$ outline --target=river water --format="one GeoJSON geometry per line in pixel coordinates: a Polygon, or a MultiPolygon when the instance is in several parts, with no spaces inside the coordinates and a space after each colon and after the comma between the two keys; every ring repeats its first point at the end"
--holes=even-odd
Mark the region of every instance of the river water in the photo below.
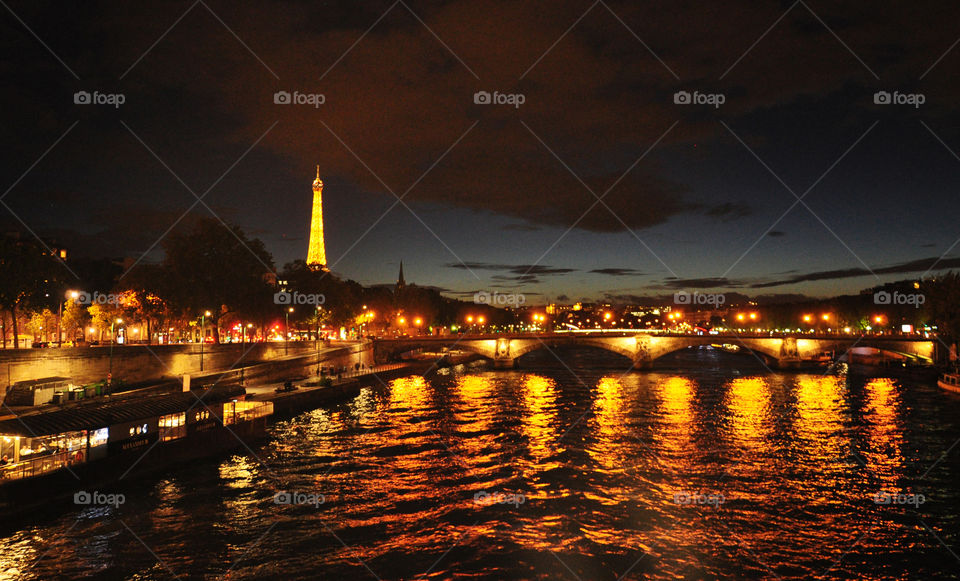
{"type": "Polygon", "coordinates": [[[523,370],[455,369],[428,378],[410,377],[365,390],[353,400],[274,424],[270,439],[245,453],[194,463],[105,492],[125,495],[119,507],[58,508],[28,524],[9,525],[0,534],[0,578],[23,579],[409,579],[413,578],[460,579],[703,579],[726,578],[955,579],[960,577],[960,398],[927,384],[891,379],[770,372],[747,361],[719,362],[715,353],[700,351],[668,370],[624,373],[611,367],[575,368],[542,360],[523,370]]]}

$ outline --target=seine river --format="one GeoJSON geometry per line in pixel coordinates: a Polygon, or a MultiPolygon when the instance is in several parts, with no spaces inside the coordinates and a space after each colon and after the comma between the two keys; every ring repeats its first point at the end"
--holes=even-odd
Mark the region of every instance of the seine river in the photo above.
{"type": "Polygon", "coordinates": [[[884,378],[770,372],[748,361],[700,350],[676,359],[670,370],[625,373],[612,367],[574,368],[542,357],[521,370],[456,369],[434,376],[401,378],[333,408],[317,410],[274,425],[270,439],[246,453],[185,465],[162,476],[142,479],[106,493],[125,495],[119,507],[61,507],[27,525],[6,523],[0,534],[0,578],[23,579],[537,579],[717,579],[722,578],[957,579],[960,575],[960,398],[928,384],[884,378]]]}

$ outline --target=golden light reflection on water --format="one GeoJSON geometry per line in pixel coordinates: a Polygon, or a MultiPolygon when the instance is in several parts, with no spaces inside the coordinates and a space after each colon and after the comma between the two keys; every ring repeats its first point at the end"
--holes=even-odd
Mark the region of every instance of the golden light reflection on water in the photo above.
{"type": "Polygon", "coordinates": [[[428,407],[430,403],[427,380],[423,377],[415,374],[415,376],[404,377],[392,380],[390,383],[390,408],[409,408],[415,410],[420,410],[428,407]]]}
{"type": "Polygon", "coordinates": [[[496,434],[491,433],[497,411],[492,406],[501,398],[495,398],[495,383],[488,378],[478,375],[466,375],[458,378],[453,388],[454,393],[459,401],[459,405],[455,405],[452,410],[459,425],[462,437],[456,439],[456,450],[463,450],[463,455],[476,459],[480,462],[489,462],[497,452],[496,434]]]}
{"type": "Polygon", "coordinates": [[[37,540],[44,541],[27,534],[22,533],[0,542],[0,580],[19,579],[35,564],[37,559],[42,555],[38,547],[47,550],[44,544],[37,540]]]}
{"type": "Polygon", "coordinates": [[[729,414],[729,435],[732,441],[740,447],[755,448],[761,446],[764,440],[769,437],[771,397],[771,387],[769,381],[762,377],[744,377],[734,379],[729,382],[726,397],[729,414]]]}
{"type": "Polygon", "coordinates": [[[864,386],[865,396],[865,405],[864,418],[867,424],[869,437],[868,447],[861,452],[871,473],[879,479],[884,490],[894,490],[897,484],[898,476],[902,471],[903,459],[901,452],[904,438],[899,420],[900,393],[896,381],[888,378],[873,378],[864,386]]]}
{"type": "MultiPolygon", "coordinates": [[[[796,408],[797,412],[795,427],[798,438],[797,443],[808,456],[811,464],[817,466],[822,478],[829,478],[847,470],[846,460],[850,455],[849,442],[843,437],[847,406],[845,378],[837,376],[800,376],[796,383],[796,408]]],[[[827,479],[820,482],[827,483],[827,479]]]]}
{"type": "MultiPolygon", "coordinates": [[[[557,389],[555,380],[537,375],[525,375],[521,383],[521,401],[523,405],[523,415],[520,425],[520,431],[527,441],[529,452],[535,460],[540,461],[557,453],[557,439],[558,435],[556,431],[557,417],[557,389]]],[[[542,463],[537,469],[543,470],[542,463]]]]}
{"type": "Polygon", "coordinates": [[[655,432],[655,439],[664,450],[676,454],[682,453],[690,446],[693,434],[694,419],[693,400],[696,389],[696,383],[690,378],[679,376],[672,376],[663,379],[656,384],[656,391],[658,395],[661,420],[661,428],[655,432]]]}
{"type": "Polygon", "coordinates": [[[597,428],[595,435],[596,444],[587,450],[596,462],[607,469],[618,469],[624,467],[624,455],[628,452],[622,441],[622,436],[626,432],[628,420],[626,413],[627,407],[623,393],[624,389],[620,379],[609,377],[604,377],[599,380],[596,388],[597,393],[593,406],[593,421],[597,428]]]}

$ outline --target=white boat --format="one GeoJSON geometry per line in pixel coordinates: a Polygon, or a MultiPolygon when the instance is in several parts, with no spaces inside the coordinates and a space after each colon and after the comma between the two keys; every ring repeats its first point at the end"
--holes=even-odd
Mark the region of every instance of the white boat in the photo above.
{"type": "Polygon", "coordinates": [[[960,393],[960,373],[944,373],[938,380],[939,387],[946,390],[960,393]]]}

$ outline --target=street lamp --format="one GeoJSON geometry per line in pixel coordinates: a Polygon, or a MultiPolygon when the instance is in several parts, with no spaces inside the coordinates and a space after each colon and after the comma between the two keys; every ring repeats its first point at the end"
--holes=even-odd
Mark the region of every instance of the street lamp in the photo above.
{"type": "Polygon", "coordinates": [[[200,353],[200,371],[203,372],[203,360],[205,337],[205,318],[211,315],[211,312],[208,310],[201,315],[201,333],[200,340],[201,344],[200,353]]]}
{"type": "MultiPolygon", "coordinates": [[[[58,347],[62,347],[62,323],[63,305],[63,301],[60,301],[58,306],[59,306],[58,322],[57,329],[58,347]]],[[[68,290],[66,293],[66,297],[76,299],[79,295],[78,291],[68,290]]]]}
{"type": "Polygon", "coordinates": [[[289,333],[289,314],[294,311],[294,307],[289,307],[285,313],[285,338],[284,336],[285,355],[289,354],[288,353],[289,333]]]}
{"type": "Polygon", "coordinates": [[[111,385],[112,379],[112,368],[113,348],[115,341],[115,324],[119,325],[123,323],[123,320],[120,318],[115,319],[117,320],[111,322],[111,340],[109,360],[109,367],[107,379],[107,386],[111,385]]]}

